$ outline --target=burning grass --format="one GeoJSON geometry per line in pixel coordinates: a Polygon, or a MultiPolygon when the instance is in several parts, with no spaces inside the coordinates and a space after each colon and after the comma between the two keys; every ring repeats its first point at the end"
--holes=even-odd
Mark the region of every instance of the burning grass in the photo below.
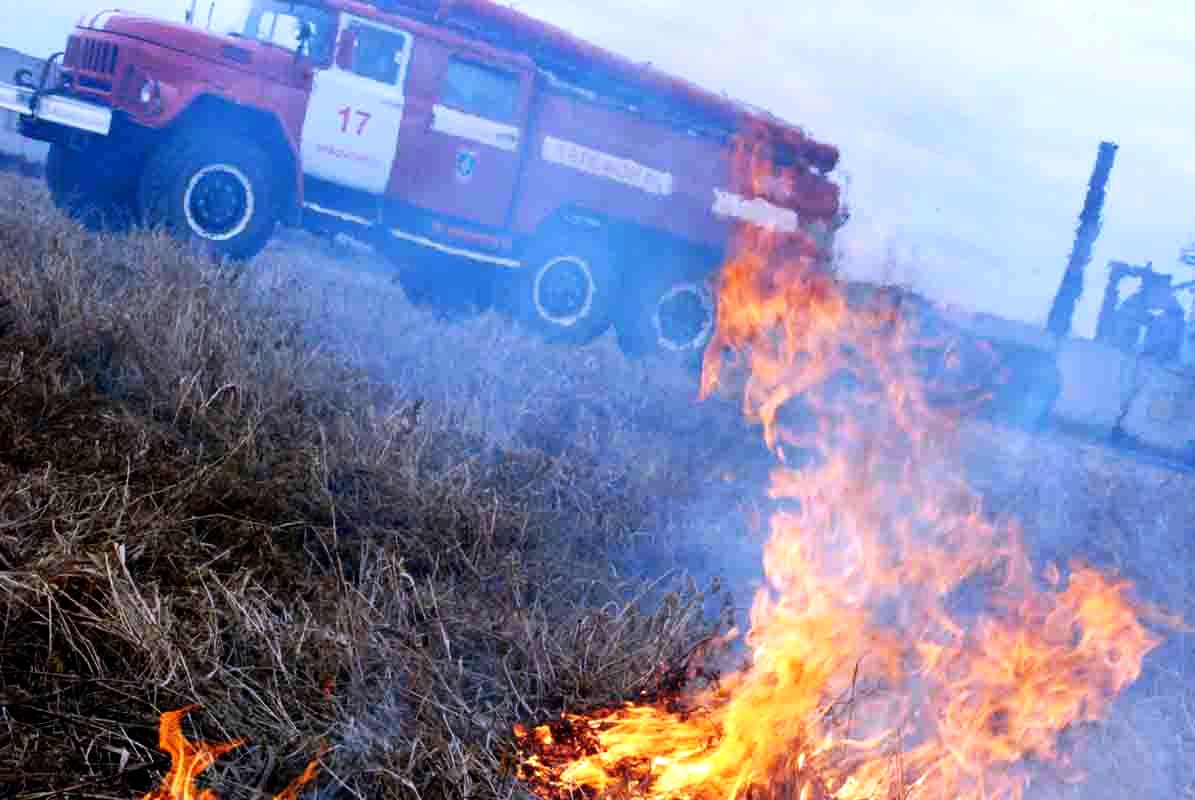
{"type": "MultiPolygon", "coordinates": [[[[726,798],[1021,800],[1042,764],[1067,772],[1065,736],[1083,724],[1106,720],[1115,698],[1141,675],[1143,661],[1163,640],[1144,623],[1149,613],[1130,582],[1081,562],[1034,564],[1015,518],[989,511],[958,460],[960,413],[949,398],[972,400],[965,382],[953,386],[948,374],[927,377],[917,362],[922,333],[881,296],[854,304],[838,284],[775,236],[756,228],[742,232],[742,245],[720,274],[718,330],[702,371],[703,395],[725,386],[724,376],[740,368],[743,414],[757,423],[777,462],[769,486],[775,501],[763,562],[767,580],[752,608],[745,663],[709,685],[692,687],[682,697],[566,716],[560,724],[521,730],[521,774],[543,794],[691,800],[726,798]]],[[[773,177],[773,162],[745,147],[737,163],[745,181],[773,177]]]]}
{"type": "MultiPolygon", "coordinates": [[[[298,236],[277,242],[236,282],[212,275],[168,243],[149,236],[111,242],[84,236],[49,211],[39,189],[0,177],[0,299],[0,604],[0,795],[134,797],[159,785],[172,763],[157,747],[161,713],[202,702],[183,725],[187,742],[248,740],[201,775],[226,798],[279,795],[327,743],[315,785],[324,797],[508,797],[512,726],[574,714],[555,724],[555,763],[576,757],[574,734],[596,752],[599,733],[634,699],[643,725],[655,703],[701,727],[712,718],[701,694],[676,694],[686,684],[722,692],[742,678],[699,669],[705,626],[695,591],[666,592],[614,575],[704,561],[720,572],[735,558],[759,568],[754,549],[730,544],[772,466],[734,408],[691,402],[694,386],[682,380],[662,393],[652,366],[627,365],[605,341],[579,352],[535,343],[492,316],[446,325],[408,306],[371,259],[298,236]],[[633,553],[610,565],[608,550],[633,553]]],[[[985,506],[1022,517],[1036,564],[1081,553],[1100,567],[1119,568],[1164,605],[1192,612],[1192,480],[1172,475],[1138,475],[1132,463],[1050,436],[1035,437],[980,425],[967,442],[983,459],[985,506]]],[[[1175,636],[1126,693],[1133,706],[1086,744],[1084,797],[1179,794],[1195,785],[1190,640],[1175,636]]],[[[828,703],[816,724],[855,725],[861,705],[828,703]]],[[[876,696],[853,666],[841,677],[849,701],[876,696]]],[[[816,766],[849,764],[840,748],[816,766]]],[[[650,758],[626,766],[651,771],[650,758]]]]}
{"type": "Polygon", "coordinates": [[[16,178],[0,182],[0,474],[0,795],[135,797],[158,786],[170,762],[157,748],[160,714],[194,704],[188,740],[247,740],[203,775],[223,798],[281,792],[326,742],[317,784],[328,797],[504,797],[509,787],[505,750],[514,721],[635,696],[705,635],[700,594],[682,587],[646,605],[644,584],[615,576],[605,554],[648,523],[645,497],[593,460],[492,443],[432,418],[408,388],[381,384],[313,343],[282,293],[250,291],[158,237],[107,239],[87,236],[50,211],[42,193],[16,178]]]}

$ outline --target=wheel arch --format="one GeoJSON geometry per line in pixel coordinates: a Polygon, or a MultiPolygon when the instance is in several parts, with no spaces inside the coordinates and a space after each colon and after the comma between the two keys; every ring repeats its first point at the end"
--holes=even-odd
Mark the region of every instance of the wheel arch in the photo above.
{"type": "Polygon", "coordinates": [[[271,162],[271,172],[277,193],[280,218],[291,225],[298,222],[303,196],[301,173],[297,145],[288,134],[277,116],[269,112],[245,106],[218,95],[204,94],[197,97],[176,119],[171,126],[174,131],[207,128],[242,136],[253,141],[267,153],[271,162]]]}

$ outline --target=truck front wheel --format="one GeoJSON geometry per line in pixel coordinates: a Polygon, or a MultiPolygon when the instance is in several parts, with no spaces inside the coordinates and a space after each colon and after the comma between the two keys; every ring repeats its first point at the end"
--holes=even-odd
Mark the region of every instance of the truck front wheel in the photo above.
{"type": "Polygon", "coordinates": [[[175,136],[152,155],[143,173],[138,192],[138,203],[144,223],[151,228],[160,226],[181,239],[201,242],[214,256],[233,260],[247,260],[259,253],[274,233],[278,218],[278,207],[267,154],[252,142],[241,137],[203,130],[189,130],[175,136]]]}
{"type": "Polygon", "coordinates": [[[127,229],[135,219],[135,170],[131,169],[129,162],[103,143],[91,142],[81,148],[73,148],[61,143],[50,144],[44,175],[51,198],[56,207],[88,229],[94,231],[122,231],[127,229]]]}
{"type": "Polygon", "coordinates": [[[561,233],[544,237],[531,248],[521,268],[512,273],[498,276],[498,305],[551,341],[585,344],[600,336],[610,325],[620,286],[619,274],[613,253],[598,239],[581,234],[561,233]]]}

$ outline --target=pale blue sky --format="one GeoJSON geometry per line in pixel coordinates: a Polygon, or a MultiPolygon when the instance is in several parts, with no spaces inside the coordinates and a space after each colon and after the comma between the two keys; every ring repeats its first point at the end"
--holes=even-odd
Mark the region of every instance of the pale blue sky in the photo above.
{"type": "MultiPolygon", "coordinates": [[[[853,274],[877,276],[890,252],[901,262],[891,277],[909,281],[939,300],[1032,322],[1043,321],[1066,259],[1099,140],[1108,138],[1120,145],[1077,333],[1092,331],[1107,260],[1152,261],[1168,269],[1195,226],[1195,111],[1188,99],[1195,84],[1195,8],[1180,0],[1128,3],[1117,0],[1011,0],[946,4],[924,0],[845,0],[796,4],[765,0],[753,4],[685,0],[521,0],[515,6],[601,44],[774,111],[841,147],[854,217],[843,236],[853,274]]],[[[40,54],[59,48],[78,14],[100,7],[88,0],[53,0],[50,8],[0,36],[1,43],[40,54]]],[[[189,0],[122,0],[121,6],[180,18],[189,0]]],[[[217,0],[218,17],[234,11],[244,0],[217,0]]],[[[200,0],[201,18],[211,0],[200,0]]]]}

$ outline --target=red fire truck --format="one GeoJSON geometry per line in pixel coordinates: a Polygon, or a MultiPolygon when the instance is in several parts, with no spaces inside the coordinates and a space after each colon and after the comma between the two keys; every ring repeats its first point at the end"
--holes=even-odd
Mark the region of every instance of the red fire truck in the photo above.
{"type": "Polygon", "coordinates": [[[221,258],[248,259],[260,251],[280,224],[349,232],[397,256],[401,281],[412,299],[441,303],[462,295],[493,304],[553,339],[586,343],[613,325],[627,352],[699,353],[713,329],[711,279],[738,225],[763,225],[825,253],[844,218],[832,173],[838,150],[761,111],[630,61],[489,0],[253,0],[238,28],[222,35],[196,26],[110,10],[84,19],[40,76],[19,75],[15,85],[0,84],[0,106],[20,113],[23,135],[51,143],[46,179],[55,202],[89,224],[132,219],[202,243],[221,258]],[[736,178],[732,154],[747,136],[765,153],[774,173],[736,178]]]}

